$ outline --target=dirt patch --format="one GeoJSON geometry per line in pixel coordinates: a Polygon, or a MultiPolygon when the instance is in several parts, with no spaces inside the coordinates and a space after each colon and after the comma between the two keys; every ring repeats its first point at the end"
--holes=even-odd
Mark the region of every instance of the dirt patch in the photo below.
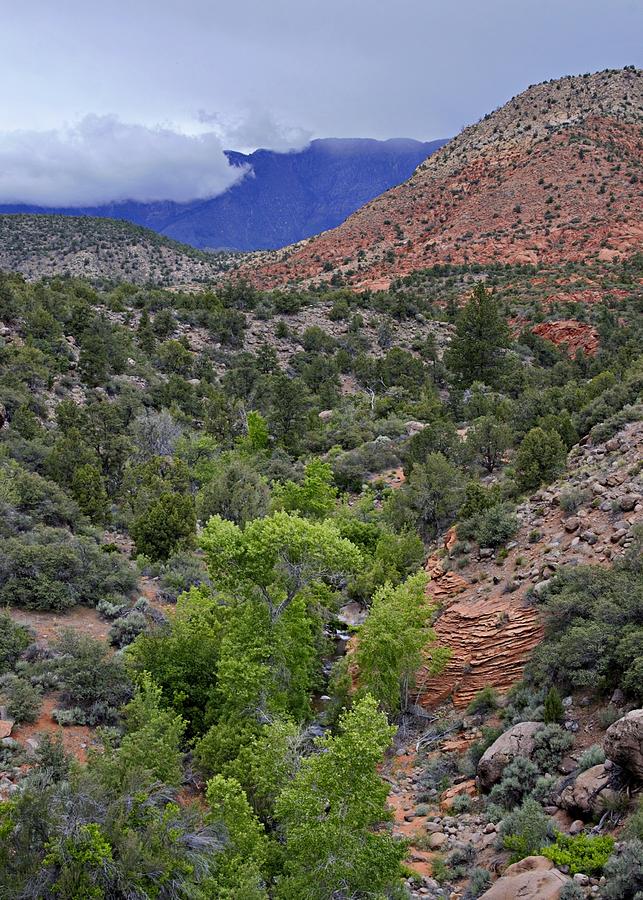
{"type": "Polygon", "coordinates": [[[16,622],[29,627],[34,631],[37,641],[48,645],[55,641],[64,630],[71,629],[83,634],[88,634],[97,639],[106,640],[110,629],[110,622],[102,619],[94,608],[78,606],[64,612],[41,612],[12,607],[8,607],[7,611],[16,622]]]}
{"type": "Polygon", "coordinates": [[[58,694],[49,694],[44,699],[39,718],[34,724],[14,726],[11,736],[26,747],[34,749],[43,734],[60,735],[62,739],[65,750],[81,762],[85,762],[88,749],[100,746],[91,727],[78,725],[61,727],[52,717],[52,712],[59,705],[58,694]]]}

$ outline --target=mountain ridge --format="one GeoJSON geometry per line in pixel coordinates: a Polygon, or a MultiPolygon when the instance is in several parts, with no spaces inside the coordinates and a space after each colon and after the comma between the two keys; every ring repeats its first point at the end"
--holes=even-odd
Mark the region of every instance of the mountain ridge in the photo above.
{"type": "Polygon", "coordinates": [[[233,167],[247,167],[248,174],[226,191],[214,198],[183,203],[169,201],[116,203],[90,207],[42,207],[18,204],[0,204],[0,213],[76,215],[122,219],[150,228],[167,237],[202,249],[247,251],[279,248],[340,224],[349,214],[387,189],[405,180],[423,160],[446,142],[442,140],[427,142],[398,138],[382,141],[366,138],[327,138],[314,140],[300,151],[278,152],[259,149],[250,154],[227,150],[226,154],[233,167]]]}
{"type": "Polygon", "coordinates": [[[531,87],[460,134],[421,164],[407,181],[369,202],[335,229],[273,254],[270,260],[255,260],[246,267],[261,288],[329,281],[364,288],[385,289],[393,279],[433,265],[499,262],[536,263],[558,259],[582,259],[601,254],[602,259],[636,251],[643,243],[643,228],[640,222],[641,139],[640,125],[643,120],[643,72],[630,67],[582,76],[570,76],[531,87]]]}

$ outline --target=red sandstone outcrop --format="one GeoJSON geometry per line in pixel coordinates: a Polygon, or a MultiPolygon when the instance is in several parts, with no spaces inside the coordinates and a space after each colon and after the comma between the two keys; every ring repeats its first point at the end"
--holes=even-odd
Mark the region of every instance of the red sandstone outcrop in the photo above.
{"type": "Polygon", "coordinates": [[[241,268],[261,287],[268,288],[293,283],[309,284],[338,278],[357,289],[385,289],[393,279],[439,263],[536,263],[584,260],[592,256],[609,262],[637,251],[643,243],[643,224],[640,214],[641,125],[643,104],[643,73],[636,69],[608,71],[534,86],[465,131],[422,164],[408,181],[375,199],[334,229],[270,256],[264,255],[241,268]]]}
{"type": "Polygon", "coordinates": [[[573,358],[579,349],[587,355],[592,356],[598,351],[599,339],[597,329],[593,326],[574,320],[559,320],[540,323],[531,329],[534,333],[558,346],[566,345],[569,356],[573,358]]]}

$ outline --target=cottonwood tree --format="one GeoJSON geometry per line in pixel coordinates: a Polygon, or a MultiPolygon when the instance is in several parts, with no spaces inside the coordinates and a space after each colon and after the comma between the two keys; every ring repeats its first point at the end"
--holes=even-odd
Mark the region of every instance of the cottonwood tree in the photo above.
{"type": "Polygon", "coordinates": [[[379,712],[375,698],[366,696],[340,718],[338,735],[328,735],[317,741],[317,752],[303,760],[298,773],[282,792],[276,803],[276,817],[285,840],[284,875],[278,881],[274,895],[280,900],[326,900],[330,897],[383,896],[401,876],[400,864],[406,853],[406,845],[380,826],[391,816],[385,804],[389,788],[377,775],[377,768],[397,729],[388,725],[385,714],[379,712]]]}
{"type": "Polygon", "coordinates": [[[415,674],[422,664],[424,650],[432,675],[440,672],[449,656],[447,648],[437,648],[435,632],[428,625],[435,608],[426,596],[427,576],[421,571],[396,587],[386,584],[375,593],[369,614],[359,632],[355,659],[359,673],[358,677],[360,688],[370,693],[390,715],[406,709],[415,674]]]}

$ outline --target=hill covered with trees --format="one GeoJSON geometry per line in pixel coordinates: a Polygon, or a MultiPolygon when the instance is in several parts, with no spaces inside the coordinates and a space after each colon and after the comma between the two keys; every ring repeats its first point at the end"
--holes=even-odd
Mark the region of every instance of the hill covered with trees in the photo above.
{"type": "Polygon", "coordinates": [[[54,275],[65,275],[128,281],[133,283],[188,286],[211,281],[230,267],[233,257],[226,254],[204,254],[191,247],[160,236],[153,231],[121,220],[83,216],[20,214],[0,215],[0,268],[21,273],[31,280],[54,275]]]}
{"type": "MultiPolygon", "coordinates": [[[[3,743],[0,781],[0,897],[312,898],[421,895],[483,884],[489,853],[572,852],[548,825],[546,809],[562,806],[567,782],[560,768],[574,734],[561,725],[559,691],[587,690],[592,708],[606,709],[617,686],[619,715],[641,703],[636,605],[641,575],[636,562],[640,467],[629,456],[627,429],[641,417],[641,258],[537,269],[531,266],[437,266],[396,282],[388,291],[353,293],[346,288],[264,292],[241,280],[222,281],[215,289],[185,291],[55,276],[32,283],[9,273],[0,278],[0,597],[4,608],[0,645],[3,743]],[[460,577],[480,605],[505,598],[484,645],[501,646],[515,610],[540,601],[547,628],[543,649],[530,654],[541,635],[515,661],[512,677],[525,679],[497,714],[505,673],[488,670],[488,683],[464,720],[455,692],[438,714],[424,699],[432,678],[467,677],[472,667],[440,620],[455,621],[442,586],[460,577]],[[609,521],[615,576],[602,578],[566,564],[549,524],[548,487],[566,476],[569,451],[579,443],[611,453],[625,465],[578,484],[567,499],[573,545],[605,546],[590,536],[594,509],[609,521]],[[505,731],[529,724],[534,759],[514,764],[492,787],[487,762],[480,768],[478,792],[471,786],[479,759],[505,731]],[[533,329],[555,318],[596,330],[592,355],[550,343],[533,329]],[[518,561],[517,540],[543,548],[548,576],[518,561]],[[601,650],[590,661],[596,676],[582,680],[587,648],[600,636],[609,643],[609,672],[600,667],[601,650]],[[458,800],[449,826],[439,802],[467,779],[474,800],[458,800]],[[430,856],[435,884],[416,861],[423,847],[448,849],[448,856],[430,856]],[[449,828],[463,825],[474,850],[452,847],[449,828]],[[394,760],[413,764],[412,775],[400,777],[394,760]],[[444,536],[456,524],[458,547],[444,536]],[[613,592],[628,600],[619,613],[613,592]]],[[[604,897],[618,897],[625,853],[638,860],[636,810],[629,808],[628,761],[619,768],[624,786],[613,788],[615,823],[631,814],[633,835],[613,856],[610,836],[603,833],[592,872],[606,871],[604,897]]]]}

